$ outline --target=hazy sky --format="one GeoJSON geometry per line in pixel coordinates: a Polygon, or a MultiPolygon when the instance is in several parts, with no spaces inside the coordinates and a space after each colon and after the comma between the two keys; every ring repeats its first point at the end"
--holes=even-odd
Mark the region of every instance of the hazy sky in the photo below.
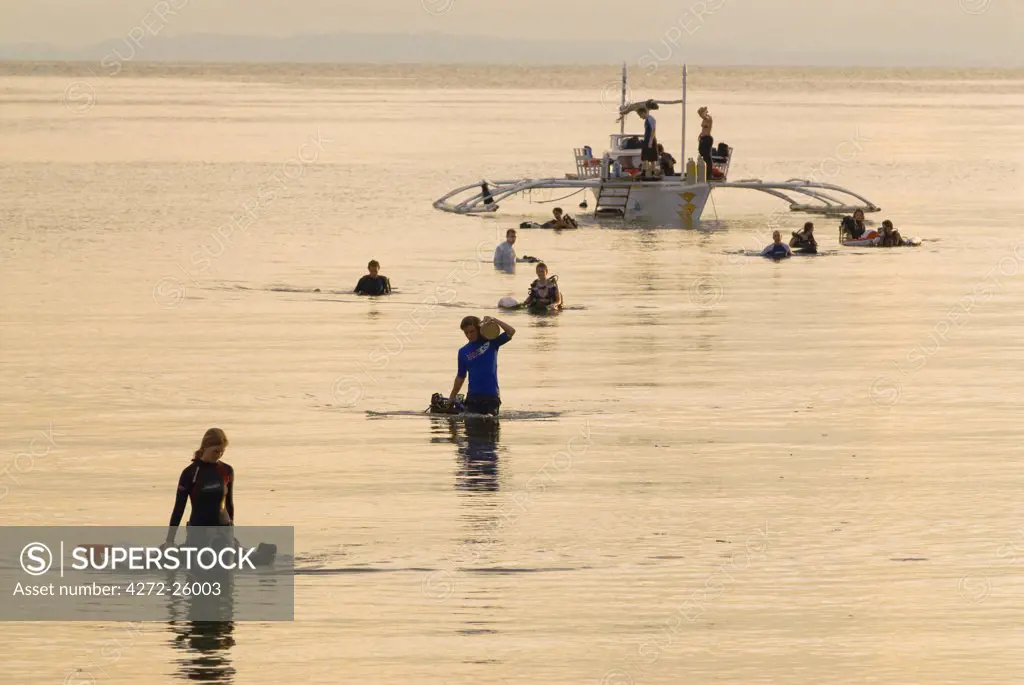
{"type": "Polygon", "coordinates": [[[559,38],[604,40],[609,42],[609,63],[618,61],[614,40],[659,42],[676,26],[682,28],[682,40],[695,47],[712,41],[745,49],[788,50],[795,48],[868,53],[893,42],[912,52],[916,46],[933,52],[941,45],[957,45],[959,54],[1019,56],[1024,49],[1024,0],[650,0],[634,2],[615,0],[312,0],[0,0],[0,43],[45,42],[62,47],[77,47],[123,36],[150,14],[149,24],[163,36],[198,32],[279,36],[301,33],[357,32],[437,32],[514,38],[559,38]],[[175,8],[158,21],[153,8],[175,8]]]}

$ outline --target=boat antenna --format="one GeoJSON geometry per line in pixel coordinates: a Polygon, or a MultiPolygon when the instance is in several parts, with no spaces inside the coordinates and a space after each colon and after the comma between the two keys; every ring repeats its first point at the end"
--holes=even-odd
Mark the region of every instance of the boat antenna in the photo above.
{"type": "MultiPolygon", "coordinates": [[[[620,100],[620,113],[626,106],[627,80],[627,63],[623,61],[622,68],[621,99],[620,100]]],[[[620,134],[624,134],[625,124],[624,119],[620,117],[620,134]]]]}
{"type": "Polygon", "coordinates": [[[687,94],[687,66],[684,62],[682,73],[682,141],[680,164],[684,170],[686,167],[686,130],[687,108],[686,102],[687,94]]]}

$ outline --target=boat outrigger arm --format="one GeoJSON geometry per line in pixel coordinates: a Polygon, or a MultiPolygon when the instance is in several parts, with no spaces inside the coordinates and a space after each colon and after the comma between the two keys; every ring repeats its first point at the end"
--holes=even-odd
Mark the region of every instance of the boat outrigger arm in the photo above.
{"type": "MultiPolygon", "coordinates": [[[[858,209],[866,212],[877,212],[881,209],[862,196],[841,186],[802,179],[791,179],[784,182],[764,182],[759,179],[746,179],[733,182],[711,182],[710,190],[722,188],[742,188],[764,192],[788,203],[790,211],[827,215],[851,214],[858,209]]],[[[464,186],[451,191],[433,203],[434,209],[459,214],[483,214],[498,211],[501,200],[536,189],[592,189],[597,191],[611,183],[596,179],[573,179],[541,178],[491,181],[485,180],[464,186]]],[[[650,187],[645,182],[643,188],[650,187]]]]}
{"type": "Polygon", "coordinates": [[[734,149],[722,141],[710,151],[710,169],[703,156],[695,161],[686,157],[686,108],[687,68],[682,67],[682,100],[644,100],[627,104],[627,69],[623,64],[621,101],[618,120],[620,131],[610,135],[610,145],[601,157],[595,156],[588,145],[575,149],[576,173],[558,177],[499,180],[483,180],[452,190],[433,203],[434,209],[465,215],[491,213],[498,210],[500,201],[535,190],[592,190],[596,199],[594,214],[689,226],[698,221],[713,190],[728,188],[739,188],[763,192],[788,202],[790,211],[828,215],[849,214],[859,209],[865,212],[878,212],[880,208],[859,194],[837,185],[796,178],[781,182],[767,182],[759,179],[727,180],[734,149]],[[667,104],[682,104],[681,131],[681,160],[685,166],[681,173],[641,178],[641,141],[644,133],[626,133],[626,115],[642,109],[655,110],[667,104]]]}

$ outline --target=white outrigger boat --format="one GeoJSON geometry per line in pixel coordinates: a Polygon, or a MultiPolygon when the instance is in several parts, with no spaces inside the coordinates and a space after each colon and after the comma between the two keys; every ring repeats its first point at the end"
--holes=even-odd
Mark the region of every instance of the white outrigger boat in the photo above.
{"type": "Polygon", "coordinates": [[[459,214],[482,214],[496,212],[502,200],[534,190],[590,190],[595,196],[595,216],[616,216],[628,220],[636,219],[658,225],[691,227],[698,223],[712,191],[722,188],[741,188],[763,192],[788,202],[791,211],[828,215],[849,214],[858,209],[867,212],[878,212],[880,208],[857,193],[836,185],[801,179],[792,179],[782,182],[766,182],[759,179],[727,180],[733,155],[731,147],[721,142],[712,153],[713,169],[708,173],[703,159],[686,159],[686,89],[687,69],[683,64],[682,99],[677,101],[646,100],[633,104],[626,103],[627,71],[623,64],[619,133],[611,134],[609,149],[599,158],[595,158],[588,147],[576,148],[576,173],[563,177],[493,180],[486,179],[452,190],[433,203],[434,209],[459,214]],[[682,175],[662,176],[644,179],[632,174],[639,171],[641,150],[638,142],[644,134],[625,133],[625,117],[641,105],[657,110],[661,104],[682,104],[682,160],[686,160],[682,175]]]}

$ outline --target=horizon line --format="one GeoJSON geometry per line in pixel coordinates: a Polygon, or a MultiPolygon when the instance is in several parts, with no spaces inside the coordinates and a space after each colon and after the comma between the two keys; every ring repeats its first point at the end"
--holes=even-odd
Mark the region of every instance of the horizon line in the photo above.
{"type": "MultiPolygon", "coordinates": [[[[380,67],[384,66],[431,67],[460,66],[474,66],[494,68],[514,68],[535,67],[591,68],[622,67],[624,62],[554,62],[550,63],[532,62],[442,61],[391,61],[313,60],[263,60],[254,58],[237,61],[213,61],[189,59],[141,59],[127,60],[121,63],[126,69],[133,65],[196,66],[223,67],[234,66],[323,65],[380,67]]],[[[900,69],[905,70],[931,70],[942,69],[957,70],[1024,71],[1024,66],[942,64],[924,65],[891,64],[887,65],[847,63],[843,64],[787,63],[767,63],[755,64],[706,62],[702,63],[680,62],[669,65],[674,68],[703,69],[711,68],[732,69],[788,69],[799,68],[829,70],[854,68],[868,70],[900,69]]],[[[28,64],[87,65],[95,63],[96,59],[40,58],[27,58],[5,57],[0,54],[0,64],[28,64]]],[[[641,65],[632,65],[631,71],[636,69],[645,70],[641,65]]],[[[668,66],[659,65],[659,70],[668,66]]]]}

